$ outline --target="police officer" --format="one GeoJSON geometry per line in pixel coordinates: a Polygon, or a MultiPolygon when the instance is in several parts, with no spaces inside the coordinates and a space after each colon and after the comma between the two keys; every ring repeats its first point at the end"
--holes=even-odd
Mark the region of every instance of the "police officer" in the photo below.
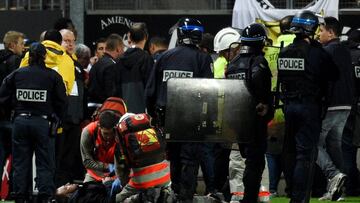
{"type": "Polygon", "coordinates": [[[304,10],[295,15],[292,21],[290,31],[297,35],[294,42],[280,52],[278,62],[278,78],[280,82],[284,103],[286,132],[287,136],[291,136],[295,137],[296,161],[293,173],[293,189],[291,199],[291,203],[305,202],[309,202],[312,181],[311,180],[314,161],[317,155],[317,143],[319,138],[321,127],[321,121],[322,101],[326,94],[328,81],[336,79],[337,69],[329,55],[324,51],[320,43],[314,40],[313,37],[318,26],[319,20],[312,12],[304,10]]]}
{"type": "Polygon", "coordinates": [[[55,136],[50,134],[52,125],[54,124],[54,117],[61,118],[66,110],[66,92],[64,84],[60,75],[55,71],[46,67],[44,62],[46,53],[45,47],[39,43],[35,43],[31,45],[29,52],[29,66],[18,69],[5,78],[0,89],[0,103],[7,106],[10,102],[14,110],[14,126],[12,135],[14,176],[13,186],[16,202],[28,202],[29,196],[29,191],[32,191],[31,186],[31,177],[32,155],[35,150],[37,175],[36,181],[39,192],[38,202],[49,202],[56,190],[54,182],[55,164],[55,136]]]}
{"type": "MultiPolygon", "coordinates": [[[[154,66],[147,84],[146,91],[148,112],[153,116],[155,115],[155,109],[163,109],[166,105],[166,101],[167,79],[174,77],[201,78],[213,78],[213,74],[211,71],[211,67],[212,60],[209,55],[200,51],[196,46],[201,40],[204,29],[200,21],[190,18],[181,18],[178,23],[177,33],[178,37],[178,46],[163,53],[154,66]]],[[[179,196],[179,201],[192,202],[193,195],[195,191],[198,160],[199,152],[198,154],[199,145],[194,143],[177,143],[172,145],[168,144],[169,156],[171,163],[171,169],[172,187],[179,196]]]]}
{"type": "Polygon", "coordinates": [[[255,23],[248,26],[242,31],[240,53],[229,63],[227,71],[225,73],[225,77],[228,78],[244,80],[250,92],[257,102],[256,109],[253,111],[257,113],[256,122],[256,131],[254,135],[254,140],[247,144],[239,144],[239,147],[242,154],[246,159],[245,164],[246,164],[243,178],[244,187],[244,199],[240,202],[252,203],[257,202],[261,178],[265,165],[266,140],[267,128],[267,122],[272,118],[271,97],[271,73],[266,60],[262,51],[267,37],[266,31],[263,25],[255,23]]]}

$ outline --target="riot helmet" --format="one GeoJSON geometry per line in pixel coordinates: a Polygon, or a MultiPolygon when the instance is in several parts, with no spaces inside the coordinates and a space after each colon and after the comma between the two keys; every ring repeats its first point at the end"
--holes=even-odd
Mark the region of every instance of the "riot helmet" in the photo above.
{"type": "Polygon", "coordinates": [[[291,33],[298,34],[303,34],[307,36],[313,36],[319,24],[319,20],[317,16],[312,12],[307,10],[305,10],[297,13],[294,17],[291,23],[290,30],[291,33]]]}
{"type": "Polygon", "coordinates": [[[35,64],[43,64],[45,59],[46,54],[46,50],[45,46],[40,43],[36,42],[34,43],[32,43],[29,49],[29,63],[30,65],[35,64]]]}
{"type": "Polygon", "coordinates": [[[241,37],[240,33],[237,29],[230,27],[226,27],[228,28],[224,28],[218,32],[215,36],[214,41],[214,51],[216,51],[218,53],[223,50],[229,49],[231,44],[236,42],[240,42],[240,37],[241,37]]]}
{"type": "Polygon", "coordinates": [[[281,19],[279,24],[281,33],[284,34],[290,33],[289,32],[293,18],[294,18],[294,15],[289,15],[287,16],[286,16],[281,19]]]}
{"type": "Polygon", "coordinates": [[[191,44],[195,45],[200,43],[202,39],[202,35],[204,31],[204,29],[200,21],[192,18],[183,18],[178,21],[177,33],[179,44],[191,44]]]}
{"type": "Polygon", "coordinates": [[[263,47],[267,38],[267,32],[264,26],[265,25],[263,25],[259,23],[254,23],[249,25],[242,31],[241,38],[241,44],[245,46],[256,47],[263,47]]]}

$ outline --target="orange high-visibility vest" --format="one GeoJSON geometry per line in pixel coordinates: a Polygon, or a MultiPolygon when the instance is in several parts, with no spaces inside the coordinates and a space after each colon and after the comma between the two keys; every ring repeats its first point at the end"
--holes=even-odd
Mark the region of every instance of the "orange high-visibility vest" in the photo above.
{"type": "Polygon", "coordinates": [[[134,188],[139,189],[147,189],[153,187],[160,187],[168,185],[170,182],[170,169],[169,164],[166,160],[162,161],[162,162],[144,167],[138,168],[133,168],[131,169],[129,185],[134,188]]]}
{"type": "MultiPolygon", "coordinates": [[[[91,123],[88,125],[89,135],[92,136],[93,141],[94,139],[95,133],[97,133],[95,143],[94,142],[95,147],[94,151],[95,153],[93,158],[101,162],[109,164],[113,164],[114,162],[114,157],[116,149],[118,142],[117,144],[116,140],[108,146],[104,146],[103,141],[100,130],[101,129],[96,126],[98,125],[98,121],[91,123]],[[97,132],[94,131],[97,130],[97,132]]],[[[106,173],[102,175],[101,175],[90,169],[86,169],[88,174],[97,181],[102,181],[103,178],[108,174],[106,173]]]]}

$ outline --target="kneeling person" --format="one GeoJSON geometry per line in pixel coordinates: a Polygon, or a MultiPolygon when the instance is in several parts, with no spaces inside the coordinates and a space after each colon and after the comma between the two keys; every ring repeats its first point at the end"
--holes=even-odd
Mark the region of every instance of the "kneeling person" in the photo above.
{"type": "Polygon", "coordinates": [[[125,170],[120,166],[121,158],[121,154],[118,142],[116,138],[117,133],[115,127],[121,117],[111,111],[103,111],[99,117],[99,121],[95,121],[86,126],[83,130],[81,137],[80,149],[84,166],[87,172],[85,176],[84,182],[88,182],[92,181],[97,182],[103,182],[105,185],[112,186],[112,190],[110,196],[111,196],[120,190],[120,180],[125,170]],[[118,188],[117,189],[113,191],[114,188],[118,188]]]}
{"type": "Polygon", "coordinates": [[[162,136],[161,135],[161,130],[150,127],[149,116],[146,114],[126,114],[120,119],[120,123],[118,129],[120,136],[119,140],[127,163],[130,169],[130,180],[120,193],[116,197],[116,202],[168,202],[170,191],[170,171],[169,164],[165,159],[165,148],[162,136]]]}

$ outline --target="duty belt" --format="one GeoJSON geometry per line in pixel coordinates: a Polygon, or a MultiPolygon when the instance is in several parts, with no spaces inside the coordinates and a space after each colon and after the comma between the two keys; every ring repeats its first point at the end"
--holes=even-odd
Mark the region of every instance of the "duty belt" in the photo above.
{"type": "Polygon", "coordinates": [[[20,113],[16,114],[16,116],[27,117],[40,117],[46,120],[50,119],[48,118],[50,117],[46,115],[36,114],[28,112],[27,113],[23,112],[24,113],[20,113]]]}

